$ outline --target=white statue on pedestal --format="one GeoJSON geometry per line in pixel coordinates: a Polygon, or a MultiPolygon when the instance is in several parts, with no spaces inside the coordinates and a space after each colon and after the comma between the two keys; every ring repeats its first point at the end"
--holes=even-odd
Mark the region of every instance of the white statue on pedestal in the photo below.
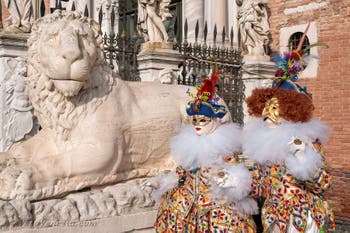
{"type": "Polygon", "coordinates": [[[33,14],[32,1],[33,0],[5,0],[5,5],[9,11],[10,15],[7,19],[4,20],[4,26],[6,31],[15,32],[26,32],[26,33],[30,32],[31,28],[31,23],[33,14]]]}
{"type": "Polygon", "coordinates": [[[269,36],[269,27],[267,11],[266,6],[268,0],[236,0],[237,5],[241,7],[240,8],[238,14],[238,19],[239,31],[241,39],[241,43],[248,53],[248,55],[266,55],[264,49],[264,45],[268,45],[269,41],[268,34],[269,36]]]}
{"type": "Polygon", "coordinates": [[[28,44],[28,78],[29,96],[42,129],[38,134],[26,141],[14,145],[8,152],[0,154],[0,199],[5,200],[23,198],[37,200],[49,198],[88,187],[105,185],[140,177],[148,177],[156,175],[163,170],[171,168],[173,164],[169,158],[169,139],[184,119],[185,113],[182,103],[186,101],[185,94],[187,87],[149,83],[124,82],[116,77],[103,58],[103,45],[97,22],[82,16],[79,12],[56,12],[39,19],[34,25],[28,44]]]}
{"type": "Polygon", "coordinates": [[[138,19],[137,28],[139,32],[143,37],[145,41],[156,42],[168,42],[168,37],[163,21],[167,19],[172,17],[168,7],[170,3],[170,0],[138,0],[138,19]]]}

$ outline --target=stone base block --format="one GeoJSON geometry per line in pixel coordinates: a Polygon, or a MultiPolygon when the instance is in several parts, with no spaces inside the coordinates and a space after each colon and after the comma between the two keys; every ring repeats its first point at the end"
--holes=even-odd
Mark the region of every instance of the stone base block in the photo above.
{"type": "Polygon", "coordinates": [[[141,51],[138,55],[139,72],[140,72],[141,81],[145,81],[158,82],[168,84],[177,84],[177,74],[176,74],[179,70],[179,65],[183,60],[182,55],[177,51],[172,49],[172,45],[158,42],[154,42],[152,43],[146,43],[141,45],[141,51]]]}
{"type": "Polygon", "coordinates": [[[131,233],[154,233],[155,231],[152,226],[155,220],[156,214],[156,210],[126,215],[112,217],[103,219],[87,221],[79,222],[60,222],[62,223],[54,222],[47,222],[47,227],[43,228],[31,228],[13,229],[9,231],[5,231],[5,233],[71,233],[122,233],[126,232],[131,233]]]}

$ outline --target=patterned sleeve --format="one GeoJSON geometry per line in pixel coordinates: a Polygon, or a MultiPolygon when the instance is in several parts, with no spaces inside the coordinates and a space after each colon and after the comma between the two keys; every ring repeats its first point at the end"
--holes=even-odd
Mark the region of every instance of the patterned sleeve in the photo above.
{"type": "Polygon", "coordinates": [[[321,155],[323,159],[323,163],[321,168],[319,168],[312,180],[310,180],[306,181],[306,187],[310,190],[315,193],[321,193],[329,189],[331,182],[332,177],[331,176],[325,160],[324,157],[324,148],[320,141],[317,138],[313,143],[314,149],[321,155]]]}
{"type": "Polygon", "coordinates": [[[250,169],[252,177],[251,191],[250,195],[251,197],[256,199],[260,197],[265,196],[263,186],[263,173],[260,165],[256,163],[254,163],[252,167],[250,169]]]}
{"type": "Polygon", "coordinates": [[[244,166],[248,168],[251,174],[252,181],[251,184],[251,190],[249,194],[249,196],[255,199],[259,198],[260,197],[265,197],[263,186],[263,182],[264,178],[262,168],[260,164],[256,163],[255,163],[250,160],[244,155],[240,153],[236,152],[234,152],[232,156],[225,157],[225,161],[234,164],[244,164],[244,166]]]}
{"type": "Polygon", "coordinates": [[[257,163],[255,163],[248,159],[247,157],[240,153],[234,152],[233,155],[225,157],[224,160],[229,163],[236,165],[241,164],[245,166],[249,171],[252,179],[251,180],[250,191],[248,195],[250,197],[256,199],[260,197],[266,197],[264,186],[264,175],[263,170],[261,165],[257,163]]]}

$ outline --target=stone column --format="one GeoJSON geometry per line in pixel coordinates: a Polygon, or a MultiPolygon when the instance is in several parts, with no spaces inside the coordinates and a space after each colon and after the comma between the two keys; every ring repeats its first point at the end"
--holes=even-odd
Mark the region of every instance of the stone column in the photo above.
{"type": "Polygon", "coordinates": [[[213,34],[215,23],[217,27],[217,42],[221,43],[222,33],[223,27],[225,26],[226,33],[226,37],[228,37],[228,31],[227,33],[228,25],[228,4],[227,0],[218,0],[214,1],[210,0],[205,0],[204,3],[204,21],[207,21],[208,27],[208,41],[209,43],[213,41],[213,34]]]}
{"type": "MultiPolygon", "coordinates": [[[[198,20],[199,26],[199,34],[198,39],[199,37],[199,42],[203,39],[204,19],[204,1],[202,0],[183,0],[182,4],[183,12],[183,17],[182,21],[184,25],[186,18],[188,22],[188,41],[190,42],[194,42],[195,34],[195,28],[197,20],[198,20]]],[[[182,29],[183,31],[183,25],[181,25],[182,29]]],[[[184,36],[184,31],[183,34],[184,36]]]]}
{"type": "Polygon", "coordinates": [[[138,67],[140,74],[141,81],[150,81],[162,83],[167,84],[177,84],[177,80],[179,68],[179,64],[183,61],[182,55],[177,51],[171,48],[170,44],[166,44],[159,42],[150,42],[142,44],[141,51],[137,57],[138,63],[138,67]]]}
{"type": "Polygon", "coordinates": [[[228,8],[228,23],[229,29],[230,31],[232,26],[234,33],[233,41],[236,48],[238,45],[238,22],[237,18],[238,12],[238,7],[235,1],[233,0],[227,0],[228,8]]]}
{"type": "MultiPolygon", "coordinates": [[[[243,74],[242,78],[244,79],[245,89],[245,96],[248,97],[251,95],[253,89],[257,88],[258,87],[270,87],[272,84],[272,80],[274,77],[275,68],[274,66],[274,62],[266,61],[246,61],[243,66],[243,74]]],[[[247,112],[247,107],[245,103],[244,104],[244,121],[247,122],[250,118],[247,112]]]]}
{"type": "Polygon", "coordinates": [[[18,34],[0,33],[0,113],[0,151],[5,151],[14,143],[20,141],[29,135],[37,132],[37,125],[33,115],[33,110],[28,98],[26,74],[27,68],[26,62],[27,48],[27,42],[28,34],[18,34]]]}

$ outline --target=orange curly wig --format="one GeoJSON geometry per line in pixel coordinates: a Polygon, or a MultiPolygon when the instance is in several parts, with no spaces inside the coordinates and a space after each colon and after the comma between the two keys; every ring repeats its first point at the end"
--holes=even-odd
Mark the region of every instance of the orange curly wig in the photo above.
{"type": "Polygon", "coordinates": [[[270,99],[274,97],[278,99],[279,107],[279,113],[282,118],[288,121],[297,122],[305,122],[309,121],[312,117],[314,106],[311,99],[305,95],[296,91],[284,89],[274,88],[258,88],[252,91],[252,95],[246,99],[249,114],[257,117],[261,117],[262,112],[265,106],[265,102],[270,99]]]}

